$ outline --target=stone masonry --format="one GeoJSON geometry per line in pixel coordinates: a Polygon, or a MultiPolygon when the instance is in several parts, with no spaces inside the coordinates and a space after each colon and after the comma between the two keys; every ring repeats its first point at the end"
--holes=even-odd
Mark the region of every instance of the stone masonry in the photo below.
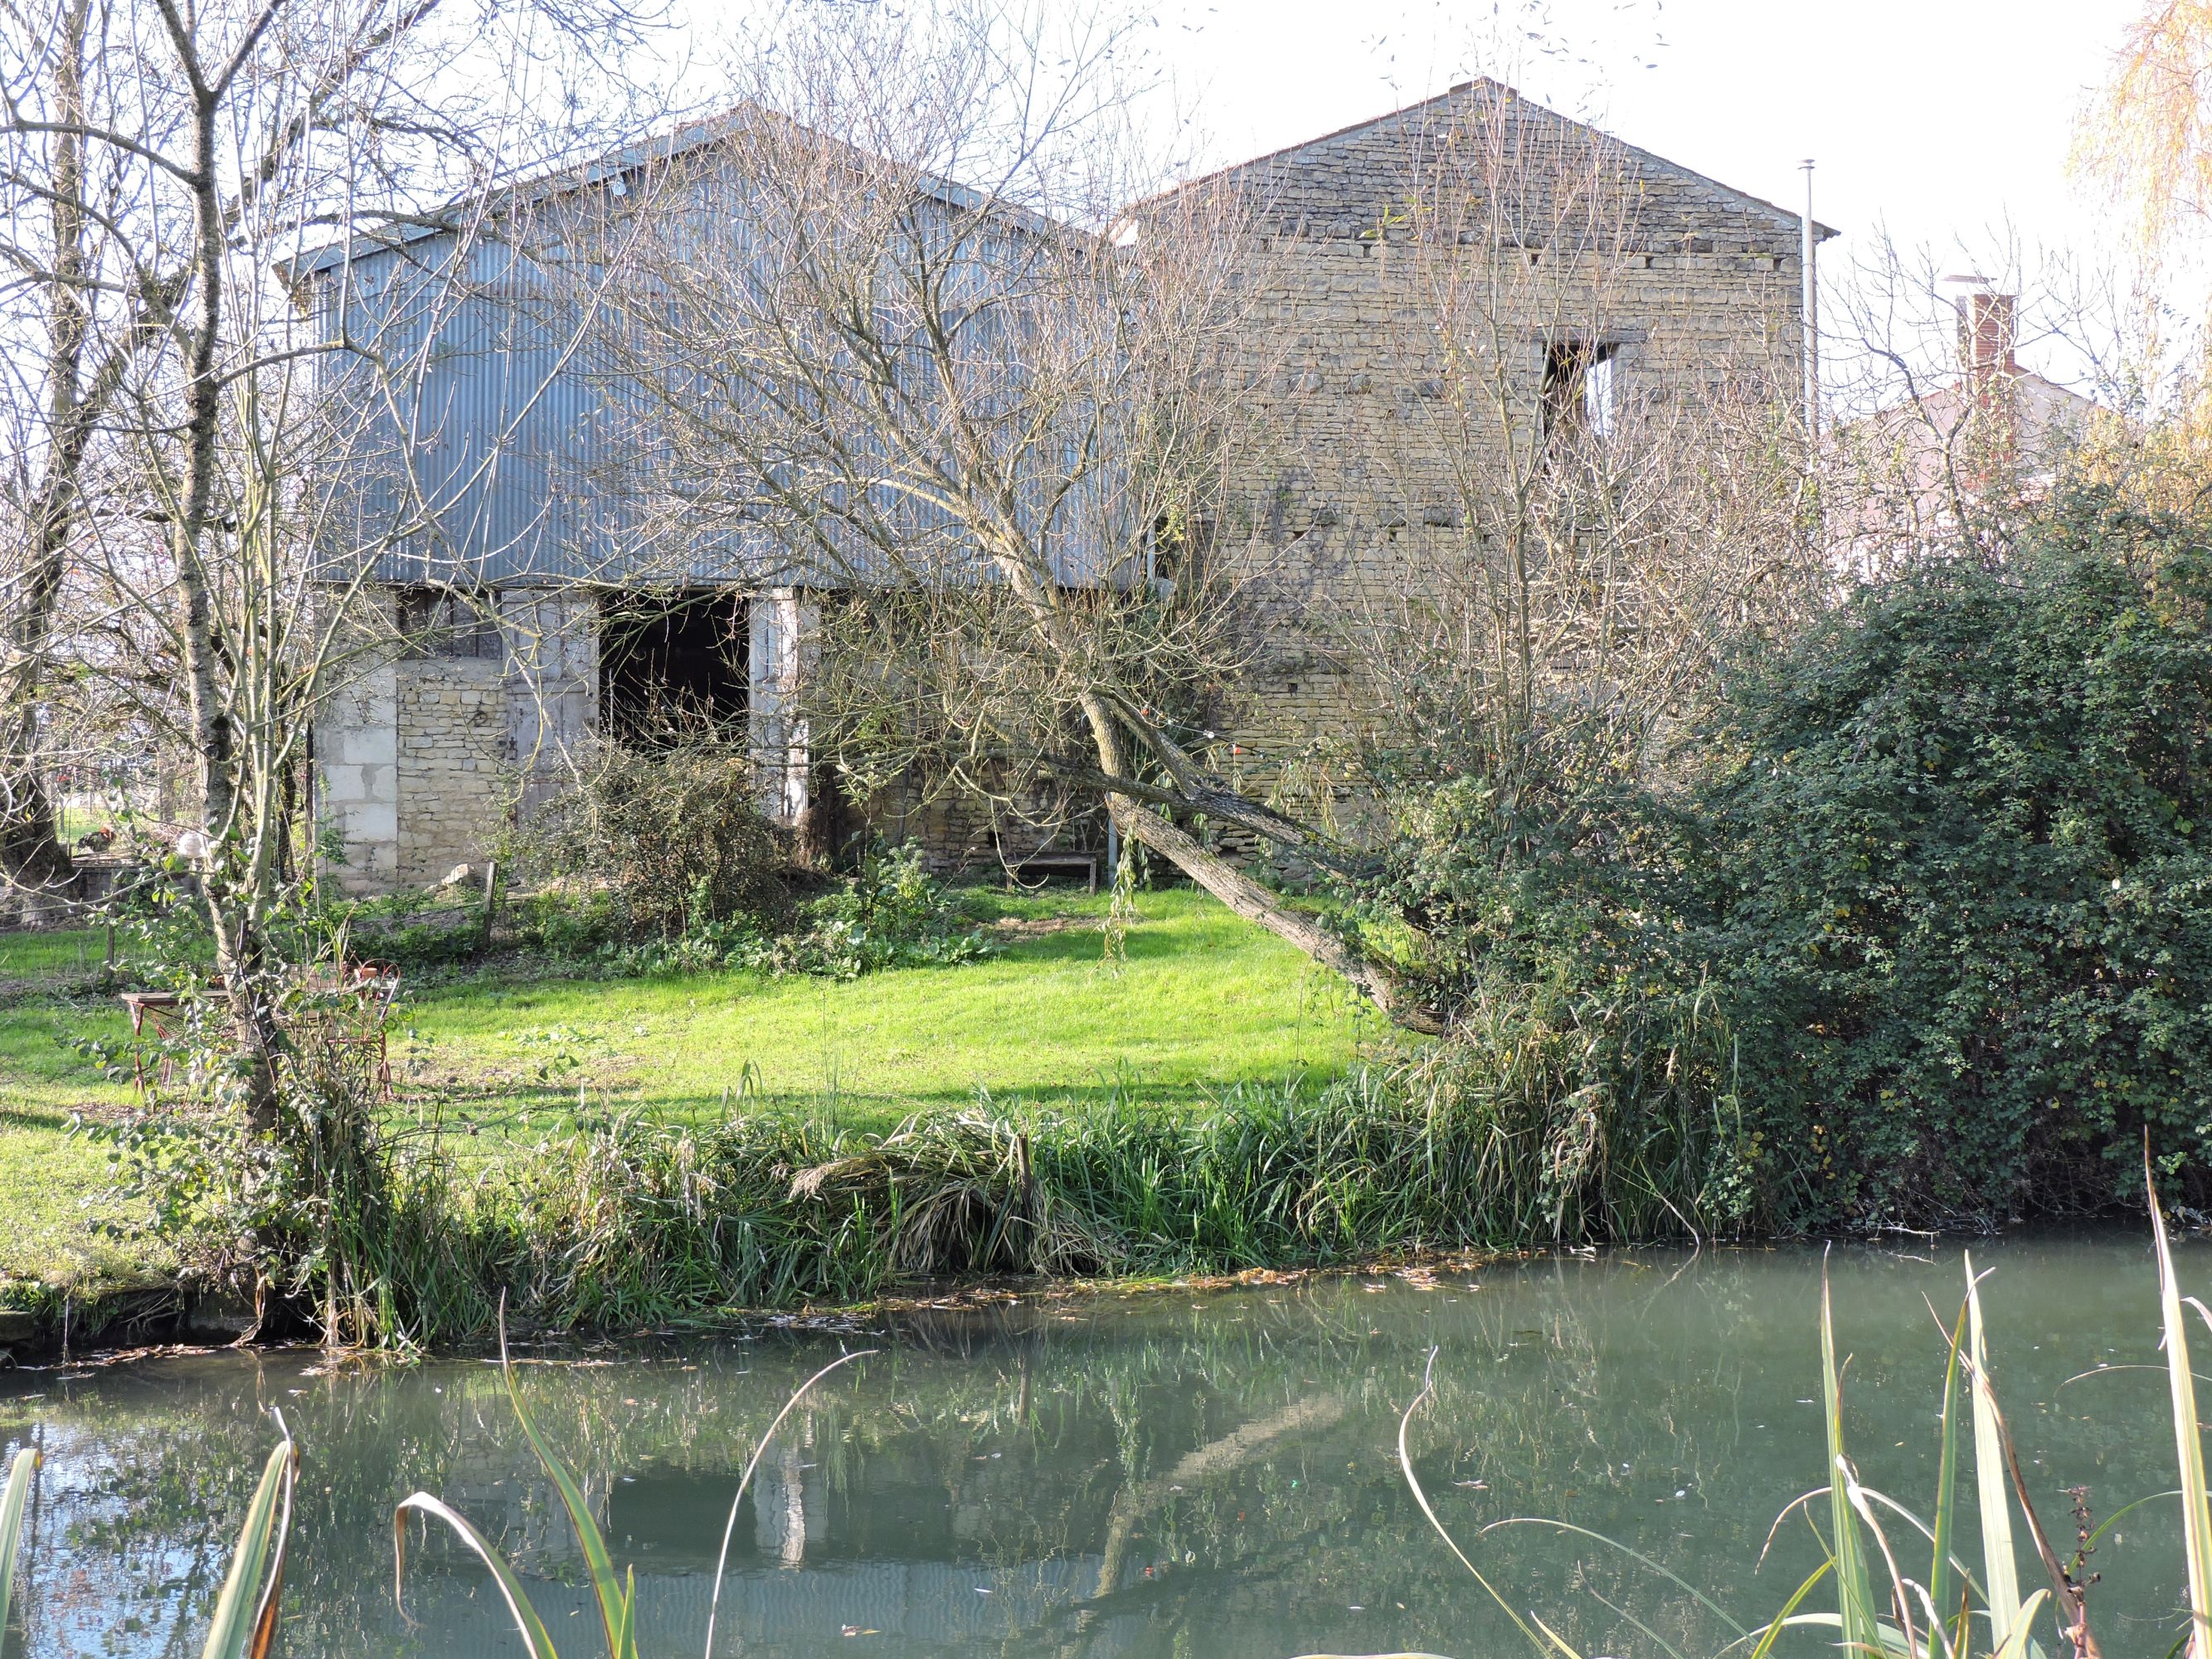
{"type": "Polygon", "coordinates": [[[1355,728],[1364,703],[1330,636],[1332,624],[1398,608],[1429,571],[1482,535],[1485,501],[1510,486],[1505,447],[1543,418],[1547,376],[1569,352],[1583,369],[1601,360],[1610,404],[1624,415],[1724,396],[1796,398],[1801,220],[1796,216],[1560,117],[1491,82],[1474,82],[1419,105],[1184,186],[1233,198],[1257,228],[1247,353],[1227,380],[1273,436],[1272,460],[1213,530],[1244,562],[1256,645],[1243,694],[1224,712],[1241,741],[1213,749],[1214,760],[1255,787],[1355,728]]]}
{"type": "MultiPolygon", "coordinates": [[[[599,691],[595,608],[589,599],[523,591],[500,596],[495,624],[474,630],[460,649],[447,629],[411,630],[405,648],[390,645],[365,657],[331,698],[316,723],[319,821],[343,846],[344,860],[333,872],[348,891],[372,893],[438,883],[458,865],[480,863],[515,806],[556,789],[574,746],[598,727],[599,691]]],[[[399,590],[380,590],[369,602],[392,605],[399,590]]]]}
{"type": "MultiPolygon", "coordinates": [[[[1483,478],[1542,419],[1563,362],[1602,375],[1607,409],[1626,416],[1732,395],[1796,396],[1800,222],[1796,216],[1569,120],[1490,82],[1474,82],[1432,100],[1183,186],[1235,201],[1259,230],[1249,277],[1249,349],[1224,368],[1224,391],[1272,434],[1270,459],[1210,532],[1246,561],[1255,651],[1243,691],[1219,714],[1235,734],[1210,752],[1242,787],[1295,787],[1299,767],[1358,729],[1369,702],[1331,638],[1335,623],[1401,604],[1430,570],[1481,533],[1483,478]]],[[[413,648],[369,661],[331,700],[316,729],[321,820],[345,845],[343,883],[362,892],[437,881],[456,864],[478,861],[509,811],[558,786],[568,757],[600,726],[597,600],[523,588],[496,596],[496,649],[413,648]]],[[[808,609],[799,594],[779,591],[751,600],[754,742],[779,815],[796,823],[809,807],[805,726],[791,696],[808,609]]],[[[988,824],[942,808],[897,820],[942,860],[989,858],[988,824]]],[[[1314,788],[1328,790],[1327,766],[1316,760],[1314,788]]]]}

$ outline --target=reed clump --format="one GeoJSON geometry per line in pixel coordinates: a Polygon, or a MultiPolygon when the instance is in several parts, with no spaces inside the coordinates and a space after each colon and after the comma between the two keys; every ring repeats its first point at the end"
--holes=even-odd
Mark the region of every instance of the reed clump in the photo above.
{"type": "MultiPolygon", "coordinates": [[[[2212,1309],[2181,1293],[2148,1152],[2142,1170],[2159,1273],[2159,1317],[2179,1483],[2176,1490],[2135,1500],[2093,1529],[2083,1515],[2073,1548],[2045,1527],[2002,1410],[1988,1359],[1980,1279],[1967,1255],[1963,1301],[1948,1328],[1935,1489],[1919,1512],[1863,1481],[1844,1433],[1844,1361],[1839,1360],[1826,1271],[1820,1285],[1820,1331],[1826,1464],[1822,1482],[1784,1506],[1773,1528],[1798,1521],[1813,1529],[1822,1560],[1770,1616],[1741,1623],[1695,1584],[1618,1541],[1558,1519],[1520,1516],[1489,1523],[1481,1532],[1530,1525],[1554,1528],[1616,1551],[1688,1595],[1734,1633],[1721,1652],[1754,1658],[1814,1649],[1886,1659],[2104,1659],[2090,1617],[2088,1558],[2108,1528],[2133,1509],[2178,1498],[2187,1592],[2172,1630],[2145,1650],[2199,1659],[2212,1656],[2212,1512],[2185,1309],[2212,1331],[2212,1309]],[[1962,1494],[1979,1526],[1978,1557],[1960,1548],[1962,1494]],[[2027,1582],[2045,1581],[2024,1594],[2020,1538],[2025,1534],[2027,1582]]],[[[1510,1587],[1486,1577],[1436,1514],[1417,1472],[1409,1442],[1413,1419],[1436,1395],[1433,1352],[1429,1378],[1401,1419],[1397,1447],[1399,1468],[1421,1510],[1448,1550],[1500,1607],[1541,1659],[1584,1658],[1510,1587]]],[[[1643,1633],[1678,1659],[1683,1658],[1656,1631],[1632,1619],[1643,1633]]]]}
{"type": "Polygon", "coordinates": [[[1336,1263],[1419,1250],[1522,1244],[1534,1238],[1651,1236],[1723,1225],[1705,1168],[1733,1156],[1732,1131],[1709,1115],[1670,1128],[1582,1121],[1576,1158],[1563,1158],[1560,1115],[1587,1119],[1589,1103],[1470,1085],[1428,1068],[1373,1069],[1326,1083],[1231,1089],[1198,1109],[1157,1109],[1124,1097],[1091,1106],[1006,1105],[985,1097],[964,1110],[915,1114],[886,1133],[854,1131],[807,1114],[749,1109],[701,1127],[621,1112],[494,1158],[457,1159],[436,1141],[394,1152],[375,1237],[358,1243],[351,1304],[387,1343],[431,1344],[482,1335],[503,1295],[516,1317],[538,1328],[620,1329],[705,1322],[735,1310],[863,1302],[901,1281],[964,1275],[1140,1276],[1336,1263]]]}

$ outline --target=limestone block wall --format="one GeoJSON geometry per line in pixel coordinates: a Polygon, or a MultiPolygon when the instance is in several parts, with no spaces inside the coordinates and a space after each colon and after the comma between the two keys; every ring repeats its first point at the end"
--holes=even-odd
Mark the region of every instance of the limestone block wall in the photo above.
{"type": "MultiPolygon", "coordinates": [[[[525,807],[558,787],[571,755],[598,730],[598,608],[588,597],[523,592],[500,596],[498,637],[494,649],[457,655],[432,642],[406,650],[395,642],[363,655],[326,702],[315,724],[319,823],[343,847],[343,860],[331,872],[344,890],[364,895],[438,882],[458,864],[480,865],[519,799],[525,807]]],[[[396,608],[396,594],[372,594],[371,604],[396,608]]]]}
{"type": "Polygon", "coordinates": [[[319,823],[325,834],[334,834],[344,848],[344,861],[329,871],[344,890],[359,895],[389,890],[398,879],[400,838],[398,777],[398,690],[396,664],[386,660],[356,672],[332,695],[318,717],[314,730],[319,823]]]}
{"type": "Polygon", "coordinates": [[[505,821],[508,803],[507,697],[503,664],[493,660],[431,658],[395,665],[399,837],[395,875],[400,885],[416,886],[437,883],[458,864],[480,864],[505,821]]]}
{"type": "Polygon", "coordinates": [[[1223,371],[1223,392],[1251,412],[1267,444],[1212,526],[1217,550],[1239,569],[1253,647],[1251,672],[1217,714],[1248,752],[1211,751],[1216,764],[1291,767],[1357,729],[1371,701],[1348,672],[1343,636],[1414,611],[1438,573],[1470,568],[1543,429],[1548,364],[1563,348],[1605,357],[1620,416],[1686,430],[1700,411],[1762,398],[1786,410],[1796,393],[1800,224],[1795,216],[1480,82],[1409,110],[1235,168],[1201,186],[1234,193],[1259,222],[1245,283],[1251,299],[1241,349],[1223,371]],[[1482,152],[1473,164],[1455,160],[1455,145],[1482,152]]]}

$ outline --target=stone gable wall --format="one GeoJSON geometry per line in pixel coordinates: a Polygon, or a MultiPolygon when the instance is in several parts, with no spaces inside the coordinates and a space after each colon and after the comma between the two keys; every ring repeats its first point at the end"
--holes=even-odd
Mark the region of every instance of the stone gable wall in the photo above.
{"type": "Polygon", "coordinates": [[[1351,735],[1371,715],[1337,642],[1342,626],[1402,613],[1426,572],[1468,551],[1484,468],[1496,478],[1506,435],[1490,407],[1500,375],[1515,388],[1514,441],[1525,443],[1540,406],[1547,350],[1560,339],[1602,344],[1612,355],[1617,409],[1659,411],[1721,395],[1796,396],[1801,237],[1797,219],[1478,83],[1477,88],[1231,171],[1206,185],[1238,190],[1264,229],[1251,264],[1248,350],[1225,380],[1273,437],[1267,459],[1213,526],[1218,544],[1243,570],[1255,647],[1247,682],[1219,713],[1243,753],[1212,752],[1260,787],[1351,735]],[[1511,210],[1480,209],[1448,235],[1415,212],[1443,147],[1480,99],[1484,117],[1527,129],[1502,141],[1612,197],[1601,209],[1559,209],[1539,174],[1522,186],[1511,210]],[[1440,310],[1484,349],[1454,362],[1437,337],[1440,310]],[[1554,229],[1580,230],[1580,241],[1543,234],[1548,213],[1554,229]],[[1493,235],[1510,219],[1528,245],[1493,235]]]}

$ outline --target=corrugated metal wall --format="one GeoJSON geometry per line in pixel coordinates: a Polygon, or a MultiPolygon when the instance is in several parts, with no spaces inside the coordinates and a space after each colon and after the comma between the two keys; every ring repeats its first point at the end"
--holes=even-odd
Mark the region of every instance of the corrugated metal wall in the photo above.
{"type": "MultiPolygon", "coordinates": [[[[665,586],[790,581],[792,572],[769,534],[720,529],[690,539],[664,486],[652,516],[642,510],[654,446],[647,394],[610,371],[585,330],[603,325],[585,297],[599,271],[562,267],[566,252],[541,231],[538,258],[481,234],[464,252],[445,234],[331,264],[317,281],[327,337],[374,348],[379,367],[340,356],[324,385],[348,420],[344,467],[351,476],[353,556],[373,556],[382,579],[492,586],[570,582],[665,586]]],[[[1096,527],[1111,483],[1094,477],[1061,503],[1044,538],[1061,581],[1084,582],[1103,565],[1091,546],[1103,538],[1096,527]]],[[[946,516],[886,487],[872,509],[918,545],[957,539],[946,516]]],[[[994,280],[982,270],[995,258],[1019,264],[1018,234],[971,238],[982,294],[994,280]]],[[[723,218],[722,240],[738,246],[746,238],[727,233],[728,198],[716,187],[707,219],[723,218]]],[[[985,356],[1001,356],[1012,321],[975,343],[985,356]]],[[[1040,476],[1025,496],[1041,516],[1048,479],[1040,476]]],[[[581,211],[604,212],[605,199],[592,191],[581,211]]],[[[1056,458],[1040,454],[1041,471],[1048,474],[1056,458]]]]}

